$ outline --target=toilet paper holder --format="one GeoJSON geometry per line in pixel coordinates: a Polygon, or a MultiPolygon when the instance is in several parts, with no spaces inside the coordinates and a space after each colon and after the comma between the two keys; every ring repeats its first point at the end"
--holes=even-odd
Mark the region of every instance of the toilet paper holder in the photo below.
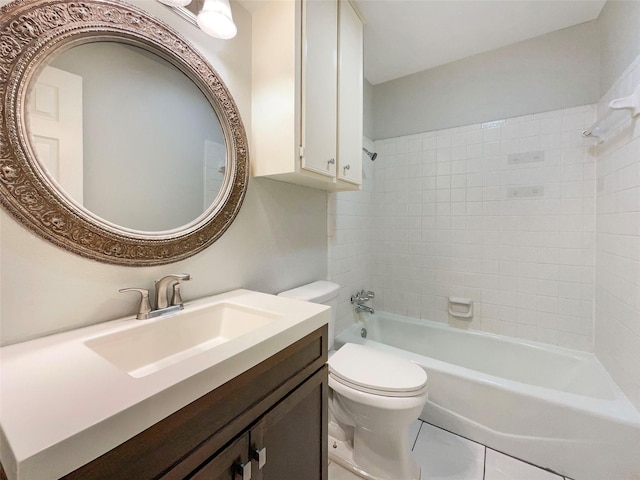
{"type": "Polygon", "coordinates": [[[451,296],[449,299],[449,314],[455,317],[462,318],[469,318],[473,317],[473,302],[470,298],[458,297],[451,296]]]}

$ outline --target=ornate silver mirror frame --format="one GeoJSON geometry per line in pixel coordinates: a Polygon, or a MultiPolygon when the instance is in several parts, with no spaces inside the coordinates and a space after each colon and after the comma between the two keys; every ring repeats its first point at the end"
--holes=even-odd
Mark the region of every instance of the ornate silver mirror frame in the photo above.
{"type": "Polygon", "coordinates": [[[165,264],[182,260],[206,248],[220,237],[232,223],[239,211],[246,192],[249,172],[247,138],[238,110],[230,93],[213,68],[189,43],[170,27],[137,8],[118,0],[16,0],[0,8],[0,193],[3,207],[22,224],[53,244],[85,257],[107,263],[131,266],[148,266],[165,264]],[[197,219],[181,228],[157,234],[128,230],[102,220],[76,204],[52,185],[36,158],[30,144],[24,116],[26,99],[31,80],[53,55],[77,45],[96,41],[114,41],[142,47],[166,59],[189,77],[202,91],[218,115],[225,136],[228,172],[221,194],[216,202],[197,219]]]}

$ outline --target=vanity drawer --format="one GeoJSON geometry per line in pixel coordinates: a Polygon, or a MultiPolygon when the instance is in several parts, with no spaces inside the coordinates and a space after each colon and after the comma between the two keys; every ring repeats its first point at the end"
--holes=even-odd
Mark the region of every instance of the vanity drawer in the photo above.
{"type": "Polygon", "coordinates": [[[140,480],[160,478],[173,479],[185,478],[296,388],[323,367],[327,358],[327,326],[325,325],[242,374],[207,394],[98,458],[62,478],[70,480],[103,479],[120,480],[127,478],[140,480]]]}

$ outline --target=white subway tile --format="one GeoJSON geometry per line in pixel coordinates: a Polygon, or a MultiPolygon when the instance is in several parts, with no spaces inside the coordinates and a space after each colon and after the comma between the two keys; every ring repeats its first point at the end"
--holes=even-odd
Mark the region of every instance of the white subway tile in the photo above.
{"type": "Polygon", "coordinates": [[[483,145],[483,156],[488,157],[493,156],[497,156],[501,154],[501,145],[500,141],[486,141],[483,145]]]}
{"type": "Polygon", "coordinates": [[[437,139],[437,148],[440,149],[450,148],[451,146],[451,135],[446,132],[442,131],[444,132],[438,132],[437,139]]]}
{"type": "Polygon", "coordinates": [[[467,151],[466,145],[462,144],[458,146],[453,146],[451,149],[451,160],[454,161],[465,160],[467,151]]]}
{"type": "Polygon", "coordinates": [[[499,124],[492,127],[487,126],[487,128],[483,128],[483,143],[497,142],[501,140],[501,129],[499,124]]]}
{"type": "Polygon", "coordinates": [[[481,157],[483,153],[483,149],[482,144],[478,143],[477,144],[473,144],[467,145],[466,150],[466,154],[465,158],[468,159],[477,159],[481,157]]]}
{"type": "MultiPolygon", "coordinates": [[[[428,150],[436,150],[437,148],[437,139],[435,135],[435,134],[431,136],[423,136],[422,141],[422,147],[423,151],[428,150]]],[[[430,132],[433,133],[435,132],[430,132]]]]}

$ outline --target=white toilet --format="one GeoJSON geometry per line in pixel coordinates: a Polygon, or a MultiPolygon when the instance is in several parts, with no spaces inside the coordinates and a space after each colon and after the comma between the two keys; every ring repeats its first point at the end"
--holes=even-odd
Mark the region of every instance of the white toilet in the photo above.
{"type": "MultiPolygon", "coordinates": [[[[427,400],[427,374],[421,367],[406,360],[371,347],[348,343],[335,352],[329,351],[329,459],[364,478],[374,480],[420,480],[420,468],[413,457],[408,432],[409,426],[417,419],[427,400]]],[[[339,285],[326,281],[319,281],[279,294],[288,297],[332,306],[332,318],[329,324],[329,349],[333,348],[335,316],[339,285]]]]}

